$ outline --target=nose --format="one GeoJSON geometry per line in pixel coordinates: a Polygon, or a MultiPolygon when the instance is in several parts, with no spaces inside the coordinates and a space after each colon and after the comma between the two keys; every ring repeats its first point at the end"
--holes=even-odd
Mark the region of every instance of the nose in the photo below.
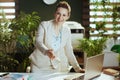
{"type": "Polygon", "coordinates": [[[60,15],[59,18],[60,19],[64,18],[60,15]]]}

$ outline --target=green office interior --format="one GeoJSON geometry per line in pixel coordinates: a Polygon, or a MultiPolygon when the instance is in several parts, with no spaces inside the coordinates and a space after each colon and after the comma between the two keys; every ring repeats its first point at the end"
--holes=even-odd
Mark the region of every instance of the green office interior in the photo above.
{"type": "MultiPolygon", "coordinates": [[[[26,67],[30,65],[30,61],[29,61],[28,57],[32,52],[33,48],[34,50],[34,45],[32,44],[30,44],[30,47],[25,48],[26,45],[24,45],[24,46],[18,43],[23,40],[15,41],[11,38],[11,42],[8,42],[11,43],[12,43],[12,40],[15,44],[15,46],[14,47],[10,47],[10,49],[9,51],[5,50],[8,47],[8,49],[9,49],[9,46],[7,45],[7,47],[5,47],[5,49],[3,49],[4,47],[0,44],[0,49],[2,49],[2,53],[1,51],[0,53],[0,57],[1,59],[0,64],[1,62],[0,66],[0,70],[4,72],[9,71],[13,71],[13,72],[15,71],[22,72],[24,71],[25,73],[26,67]],[[12,51],[11,48],[12,48],[13,48],[12,51]],[[4,53],[5,51],[5,55],[4,53]],[[1,55],[2,54],[4,55],[1,55]],[[10,59],[12,60],[9,60],[10,59]],[[7,64],[4,64],[5,63],[7,64]]],[[[37,12],[39,17],[40,17],[40,21],[48,20],[53,19],[53,17],[56,6],[59,2],[60,1],[65,1],[63,0],[55,0],[57,1],[53,4],[49,5],[44,3],[43,0],[15,0],[15,10],[16,10],[15,12],[16,16],[19,16],[20,12],[23,12],[27,14],[31,14],[33,12],[37,12]]],[[[88,0],[66,0],[70,5],[72,10],[71,12],[71,16],[69,20],[70,21],[75,21],[81,23],[83,22],[82,17],[83,11],[82,6],[83,8],[83,2],[88,2],[88,0]]],[[[25,36],[21,35],[23,36],[17,35],[13,35],[17,38],[15,39],[19,39],[19,38],[18,36],[20,36],[20,40],[21,39],[28,41],[26,40],[29,38],[25,36]]],[[[13,31],[17,32],[15,31],[19,32],[20,31],[17,31],[21,29],[21,25],[19,29],[17,29],[15,28],[19,26],[18,25],[16,26],[15,24],[14,28],[15,30],[13,31]]],[[[24,43],[28,43],[30,42],[26,42],[24,40],[24,43]]],[[[26,27],[28,26],[24,27],[24,28],[28,28],[26,27]]],[[[4,44],[4,41],[3,43],[2,45],[4,45],[4,44]]],[[[22,27],[24,24],[23,22],[22,27]]],[[[8,44],[9,43],[5,43],[5,44],[8,44]]],[[[28,36],[30,34],[26,35],[28,36]]],[[[18,24],[20,23],[19,21],[18,24]]],[[[34,31],[33,29],[32,31],[34,31]]],[[[26,30],[25,32],[27,32],[26,30]]],[[[30,32],[29,30],[28,32],[30,32]]],[[[3,1],[4,3],[4,0],[3,1]]]]}
{"type": "MultiPolygon", "coordinates": [[[[22,11],[26,13],[32,13],[33,11],[38,12],[38,14],[40,17],[40,21],[48,20],[53,19],[54,16],[53,16],[56,5],[59,1],[65,1],[63,0],[56,0],[58,1],[53,4],[49,5],[48,5],[43,2],[43,0],[28,0],[30,1],[26,0],[17,0],[15,1],[19,1],[15,3],[17,4],[16,7],[18,13],[17,14],[22,11]]],[[[88,37],[89,37],[89,30],[87,30],[87,27],[89,27],[89,5],[88,7],[89,0],[64,0],[67,1],[70,5],[72,10],[71,12],[71,16],[69,20],[70,21],[75,21],[81,23],[81,24],[85,29],[85,36],[88,37]]],[[[23,63],[22,66],[20,66],[19,68],[20,70],[23,65],[27,65],[23,63]]],[[[24,71],[26,70],[22,70],[20,71],[24,71]]]]}
{"type": "MultiPolygon", "coordinates": [[[[38,13],[40,17],[40,19],[41,21],[53,19],[54,15],[55,8],[58,2],[61,1],[66,1],[64,0],[56,0],[58,1],[53,4],[51,4],[49,5],[44,3],[43,0],[32,0],[28,1],[24,0],[19,0],[19,12],[22,11],[26,13],[30,13],[34,11],[38,12],[38,13]]],[[[70,4],[71,8],[71,16],[69,20],[70,21],[75,21],[79,23],[82,23],[82,1],[84,0],[65,0],[70,4]]],[[[83,57],[83,54],[78,54],[78,52],[74,52],[75,54],[76,55],[80,57],[83,57]]],[[[83,60],[80,60],[80,62],[83,62],[83,60]]]]}
{"type": "MultiPolygon", "coordinates": [[[[53,4],[49,5],[46,4],[42,1],[44,0],[28,0],[30,1],[24,0],[19,0],[19,11],[23,11],[27,13],[30,13],[34,11],[38,12],[40,17],[41,21],[46,20],[54,19],[53,18],[54,16],[53,15],[55,8],[56,4],[60,1],[65,1],[63,0],[57,0],[57,2],[53,4]]],[[[75,21],[80,23],[85,29],[85,37],[89,37],[89,30],[87,30],[87,27],[89,27],[89,8],[88,3],[89,5],[89,0],[64,0],[67,1],[70,5],[72,10],[71,12],[71,16],[69,20],[70,21],[75,21]]]]}

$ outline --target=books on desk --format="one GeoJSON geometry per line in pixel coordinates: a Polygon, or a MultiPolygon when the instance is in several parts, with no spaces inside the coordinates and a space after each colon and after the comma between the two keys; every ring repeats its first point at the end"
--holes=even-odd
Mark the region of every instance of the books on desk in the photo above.
{"type": "Polygon", "coordinates": [[[109,69],[105,69],[104,68],[103,73],[106,74],[114,76],[120,73],[118,72],[120,71],[114,70],[116,69],[107,68],[109,69]]]}

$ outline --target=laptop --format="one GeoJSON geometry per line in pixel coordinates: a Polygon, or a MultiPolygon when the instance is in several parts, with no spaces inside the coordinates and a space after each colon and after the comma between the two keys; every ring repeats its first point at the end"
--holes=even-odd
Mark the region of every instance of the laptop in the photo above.
{"type": "Polygon", "coordinates": [[[102,71],[104,56],[104,54],[100,54],[95,56],[89,57],[86,59],[85,68],[85,73],[77,73],[69,76],[64,79],[65,80],[91,80],[99,76],[100,76],[100,75],[102,71]]]}

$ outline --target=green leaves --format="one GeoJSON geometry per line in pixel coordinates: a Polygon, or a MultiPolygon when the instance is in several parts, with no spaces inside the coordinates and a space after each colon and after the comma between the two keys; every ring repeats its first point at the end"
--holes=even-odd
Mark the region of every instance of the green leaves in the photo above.
{"type": "Polygon", "coordinates": [[[0,40],[1,44],[2,42],[6,42],[5,43],[9,41],[11,36],[11,30],[9,26],[10,24],[10,20],[9,20],[5,17],[5,13],[3,12],[0,14],[2,15],[2,19],[0,19],[0,40]]]}
{"type": "MultiPolygon", "coordinates": [[[[16,38],[16,40],[19,44],[20,42],[20,45],[24,46],[24,47],[26,50],[26,52],[31,52],[31,50],[34,50],[29,48],[33,48],[34,43],[35,41],[34,40],[35,34],[40,22],[40,17],[39,17],[37,12],[33,12],[28,14],[23,12],[20,12],[20,13],[17,18],[13,19],[10,26],[11,27],[16,38]]],[[[21,48],[23,48],[22,46],[21,48]]]]}
{"type": "Polygon", "coordinates": [[[81,50],[86,53],[87,53],[87,55],[88,57],[96,55],[102,53],[102,52],[105,47],[105,43],[107,39],[108,38],[102,38],[94,40],[89,39],[85,38],[80,40],[79,39],[80,43],[78,47],[81,49],[79,50],[81,50]]]}
{"type": "Polygon", "coordinates": [[[18,31],[17,34],[24,35],[29,35],[31,31],[32,31],[32,32],[36,30],[38,26],[40,21],[40,17],[38,16],[37,12],[32,12],[31,14],[27,14],[23,12],[21,12],[19,16],[16,18],[12,20],[11,28],[14,30],[17,30],[18,31]]]}
{"type": "Polygon", "coordinates": [[[111,49],[111,51],[116,52],[114,53],[119,53],[120,55],[120,44],[118,44],[114,45],[111,49]]]}
{"type": "MultiPolygon", "coordinates": [[[[17,16],[19,17],[15,18],[12,20],[7,19],[4,13],[2,15],[2,19],[0,19],[0,64],[1,62],[0,67],[0,71],[13,71],[17,69],[15,68],[17,68],[20,61],[20,60],[24,62],[25,59],[28,59],[29,54],[30,55],[34,48],[35,36],[35,34],[40,22],[40,18],[37,13],[38,12],[34,12],[27,14],[23,12],[22,12],[17,16]],[[19,57],[16,58],[16,55],[20,56],[19,57]],[[19,55],[23,55],[21,56],[19,55]]],[[[23,65],[22,66],[23,68],[23,65]]]]}
{"type": "Polygon", "coordinates": [[[3,53],[0,53],[0,71],[3,72],[12,72],[16,70],[15,67],[17,67],[19,63],[19,62],[12,57],[12,55],[7,55],[3,53]]]}

